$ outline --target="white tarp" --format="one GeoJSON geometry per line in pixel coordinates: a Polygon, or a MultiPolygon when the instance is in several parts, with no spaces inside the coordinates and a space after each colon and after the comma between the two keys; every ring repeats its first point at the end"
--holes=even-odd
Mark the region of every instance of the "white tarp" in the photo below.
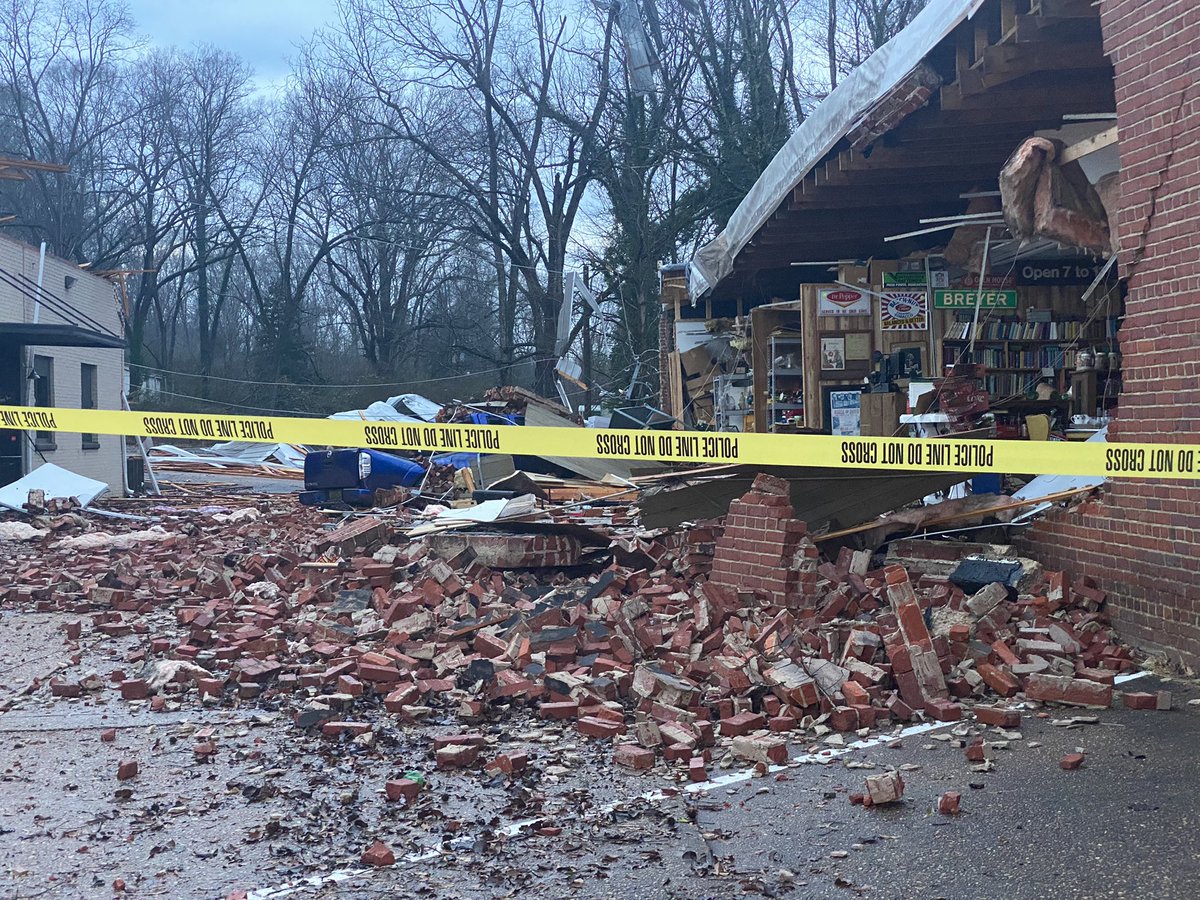
{"type": "Polygon", "coordinates": [[[724,230],[694,255],[689,270],[689,290],[693,300],[712,289],[731,272],[735,258],[819,161],[856,125],[863,114],[919,65],[922,60],[963,21],[973,17],[985,0],[931,0],[911,24],[856,68],[807,118],[779,151],[732,214],[724,230]]]}
{"type": "Polygon", "coordinates": [[[447,508],[440,511],[436,517],[438,521],[467,521],[485,523],[498,521],[518,516],[528,515],[536,510],[536,497],[530,493],[513,498],[488,500],[467,508],[447,508]]]}
{"type": "Polygon", "coordinates": [[[440,405],[420,395],[410,393],[391,397],[386,401],[375,401],[364,409],[343,411],[330,415],[329,419],[348,420],[413,422],[433,421],[442,408],[440,405]]]}
{"type": "Polygon", "coordinates": [[[98,496],[108,490],[109,486],[103,482],[80,475],[47,462],[20,479],[0,488],[0,506],[19,511],[27,501],[30,490],[44,490],[46,500],[76,498],[82,507],[86,507],[98,496]]]}
{"type": "Polygon", "coordinates": [[[401,412],[406,412],[426,421],[433,422],[442,409],[441,405],[418,394],[408,393],[388,398],[387,404],[401,412]]]}
{"type": "Polygon", "coordinates": [[[345,420],[385,421],[406,422],[423,422],[420,418],[398,412],[394,407],[382,401],[375,401],[364,409],[343,411],[330,415],[328,419],[345,420]]]}

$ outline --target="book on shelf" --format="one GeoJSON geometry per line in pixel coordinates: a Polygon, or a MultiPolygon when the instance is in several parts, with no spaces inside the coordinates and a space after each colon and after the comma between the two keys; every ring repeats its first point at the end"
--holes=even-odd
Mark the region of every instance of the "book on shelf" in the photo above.
{"type": "MultiPolygon", "coordinates": [[[[1103,341],[1116,336],[1117,319],[1110,318],[1085,323],[1080,321],[1031,321],[997,320],[981,322],[974,329],[975,341],[1077,341],[1103,341]]],[[[970,341],[973,323],[968,321],[952,322],[947,329],[943,340],[970,341]]]]}
{"type": "Polygon", "coordinates": [[[1046,368],[1059,369],[1076,367],[1078,351],[1072,348],[1066,348],[1056,345],[1047,345],[1042,347],[1018,349],[1006,349],[995,347],[976,347],[973,362],[982,363],[990,369],[1041,369],[1046,368]]]}
{"type": "Polygon", "coordinates": [[[1041,380],[1040,372],[1029,372],[1027,373],[1005,373],[989,374],[984,377],[983,384],[986,391],[994,397],[1013,398],[1024,398],[1031,389],[1041,380]]]}

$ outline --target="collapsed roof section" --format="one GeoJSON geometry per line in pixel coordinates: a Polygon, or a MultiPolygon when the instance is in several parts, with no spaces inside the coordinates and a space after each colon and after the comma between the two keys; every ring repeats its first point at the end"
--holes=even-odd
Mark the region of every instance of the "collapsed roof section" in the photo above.
{"type": "Polygon", "coordinates": [[[1061,127],[1065,117],[1111,114],[1115,108],[1111,65],[1103,53],[1098,12],[1090,0],[933,0],[905,30],[873,55],[823,101],[772,160],[717,237],[698,251],[690,266],[689,287],[692,298],[789,294],[801,280],[799,265],[877,256],[893,258],[946,241],[938,232],[898,242],[885,239],[917,229],[920,217],[961,215],[967,206],[963,193],[996,191],[998,173],[1015,148],[1038,130],[1061,127]]]}

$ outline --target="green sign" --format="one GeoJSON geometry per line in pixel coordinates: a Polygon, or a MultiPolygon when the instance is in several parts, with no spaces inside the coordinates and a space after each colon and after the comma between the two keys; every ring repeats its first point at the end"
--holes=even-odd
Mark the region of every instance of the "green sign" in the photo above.
{"type": "Polygon", "coordinates": [[[883,274],[883,287],[924,286],[926,283],[926,276],[924,272],[888,272],[883,274]]]}
{"type": "Polygon", "coordinates": [[[934,294],[934,307],[940,309],[973,310],[977,305],[983,309],[1016,309],[1018,305],[1018,292],[1014,290],[977,291],[973,290],[937,290],[934,294]]]}

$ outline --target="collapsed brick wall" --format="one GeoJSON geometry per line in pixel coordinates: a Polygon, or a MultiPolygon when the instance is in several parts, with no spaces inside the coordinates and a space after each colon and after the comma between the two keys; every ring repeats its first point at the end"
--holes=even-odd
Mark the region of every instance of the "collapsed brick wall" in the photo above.
{"type": "Polygon", "coordinates": [[[751,491],[730,505],[723,535],[717,540],[710,581],[735,591],[759,591],[775,602],[793,609],[811,606],[818,578],[819,551],[808,537],[806,524],[796,519],[789,498],[789,486],[787,481],[761,473],[755,480],[751,491]]]}
{"type": "MultiPolygon", "coordinates": [[[[1200,225],[1200,89],[1195,76],[1200,64],[1200,5],[1193,0],[1104,0],[1100,6],[1105,48],[1114,65],[1121,165],[1121,203],[1116,225],[1120,239],[1122,272],[1129,282],[1125,319],[1119,334],[1124,387],[1110,440],[1196,443],[1200,406],[1200,225]]],[[[1121,481],[1106,491],[1101,501],[1052,514],[1023,540],[1028,550],[1051,567],[1098,575],[1112,602],[1112,614],[1126,638],[1200,669],[1200,487],[1190,483],[1121,481]]]]}

